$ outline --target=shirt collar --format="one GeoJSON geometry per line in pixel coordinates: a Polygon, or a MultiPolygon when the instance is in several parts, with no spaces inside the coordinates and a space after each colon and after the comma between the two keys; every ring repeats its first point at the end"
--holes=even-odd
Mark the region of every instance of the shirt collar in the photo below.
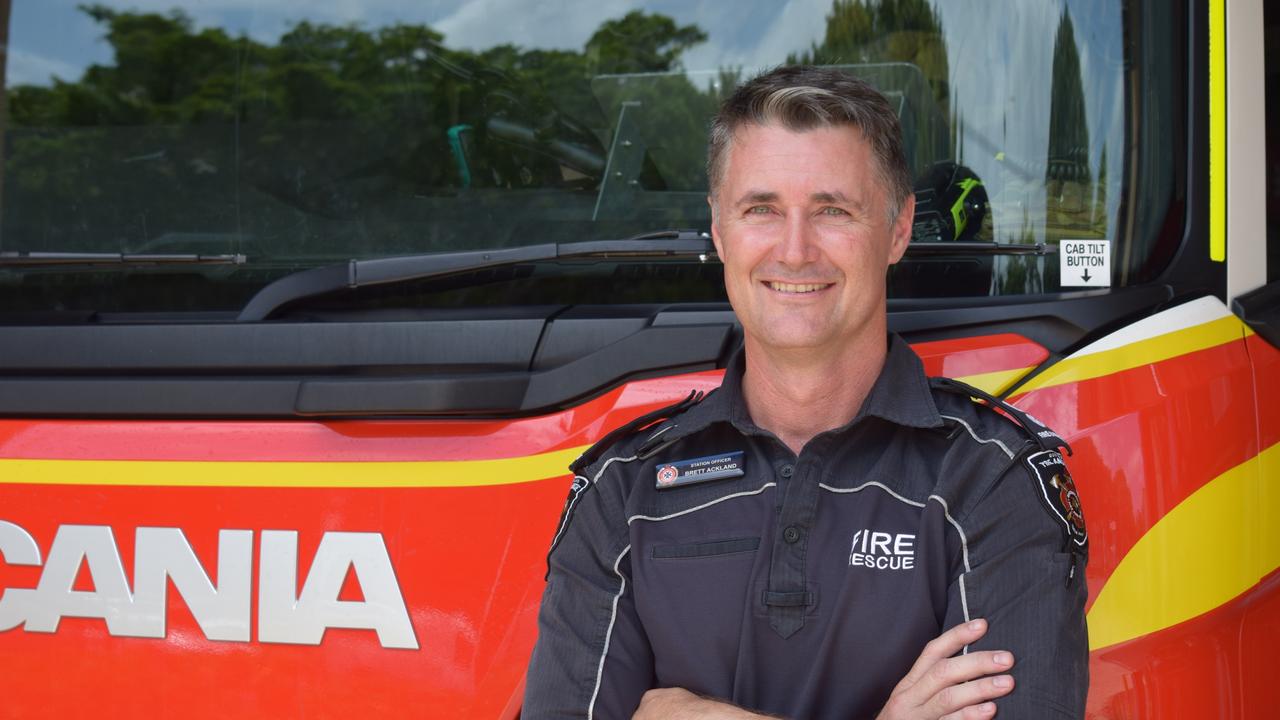
{"type": "MultiPolygon", "coordinates": [[[[853,426],[869,415],[903,426],[921,428],[934,428],[943,425],[919,357],[897,334],[890,334],[884,364],[865,401],[854,419],[840,430],[853,426]]],[[[749,417],[741,386],[745,368],[745,353],[740,348],[728,363],[722,385],[698,405],[691,409],[679,423],[683,435],[718,421],[729,422],[745,434],[765,434],[749,417]]]]}
{"type": "Polygon", "coordinates": [[[854,421],[866,416],[874,416],[904,426],[920,428],[934,428],[942,426],[943,422],[933,399],[932,393],[920,359],[905,341],[895,334],[890,334],[885,363],[867,398],[854,421]]]}

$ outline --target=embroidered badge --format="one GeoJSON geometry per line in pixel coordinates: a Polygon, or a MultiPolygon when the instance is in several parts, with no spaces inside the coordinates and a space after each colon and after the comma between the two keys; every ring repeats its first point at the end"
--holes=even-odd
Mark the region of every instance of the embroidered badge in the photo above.
{"type": "Polygon", "coordinates": [[[572,518],[575,505],[582,493],[591,487],[586,478],[581,476],[575,476],[571,485],[569,493],[564,505],[557,529],[547,554],[547,570],[544,580],[550,577],[550,558],[564,534],[572,518]]]}
{"type": "Polygon", "coordinates": [[[1078,492],[1061,455],[1055,451],[1044,451],[1027,456],[1027,461],[1039,483],[1041,494],[1049,511],[1063,525],[1068,541],[1080,549],[1086,547],[1088,539],[1084,516],[1078,492]]]}
{"type": "Polygon", "coordinates": [[[659,489],[665,489],[727,478],[740,477],[745,474],[745,460],[743,450],[716,455],[676,461],[660,464],[657,469],[655,487],[659,489]]]}

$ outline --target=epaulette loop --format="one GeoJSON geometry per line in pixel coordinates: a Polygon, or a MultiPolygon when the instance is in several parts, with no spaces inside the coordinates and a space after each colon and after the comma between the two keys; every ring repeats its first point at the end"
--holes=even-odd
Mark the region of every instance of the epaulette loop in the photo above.
{"type": "MultiPolygon", "coordinates": [[[[690,392],[683,400],[638,417],[630,422],[612,430],[584,452],[581,456],[569,466],[575,474],[580,475],[589,467],[601,458],[607,450],[623,438],[641,430],[659,421],[678,415],[702,400],[704,396],[704,392],[695,390],[690,392]]],[[[654,437],[646,441],[646,445],[661,438],[654,437]]],[[[646,447],[641,447],[637,452],[643,452],[646,447]]]]}
{"type": "Polygon", "coordinates": [[[1053,450],[1064,449],[1069,457],[1072,453],[1070,446],[1062,437],[1032,415],[985,391],[954,379],[942,377],[929,377],[931,387],[941,390],[985,401],[989,407],[1002,413],[1011,419],[1044,450],[1053,450]]]}

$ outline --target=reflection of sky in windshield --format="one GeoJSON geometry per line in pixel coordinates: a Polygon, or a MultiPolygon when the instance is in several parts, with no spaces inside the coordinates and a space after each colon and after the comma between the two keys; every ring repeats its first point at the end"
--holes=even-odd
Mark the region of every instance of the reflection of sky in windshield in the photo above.
{"type": "MultiPolygon", "coordinates": [[[[450,0],[410,3],[399,0],[343,0],[319,3],[308,0],[129,0],[124,3],[107,1],[101,4],[114,9],[166,13],[179,6],[200,27],[220,27],[233,35],[243,32],[260,41],[273,43],[297,21],[336,24],[356,23],[368,29],[399,23],[426,24],[443,33],[448,47],[478,50],[509,42],[525,49],[581,49],[592,33],[606,20],[618,18],[635,8],[665,14],[682,24],[696,24],[709,33],[709,41],[685,53],[687,69],[710,69],[728,65],[754,69],[783,62],[787,53],[806,48],[821,37],[831,0],[757,0],[750,11],[743,10],[744,2],[731,6],[720,0],[589,0],[585,2],[532,3],[527,0],[450,0]]],[[[111,62],[110,50],[95,23],[75,7],[84,0],[17,0],[12,9],[6,84],[48,84],[51,76],[74,81],[89,64],[111,62]]]]}

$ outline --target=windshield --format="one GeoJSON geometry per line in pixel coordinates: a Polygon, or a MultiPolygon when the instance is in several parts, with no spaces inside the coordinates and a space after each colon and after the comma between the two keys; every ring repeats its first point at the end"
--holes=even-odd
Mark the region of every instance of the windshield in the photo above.
{"type": "MultiPolygon", "coordinates": [[[[243,256],[244,263],[0,266],[0,294],[10,310],[236,311],[262,286],[294,271],[350,259],[625,237],[664,228],[709,229],[704,162],[708,119],[722,96],[757,70],[790,61],[835,65],[868,79],[888,96],[901,117],[918,196],[914,241],[1046,245],[1039,254],[933,253],[905,261],[891,276],[891,297],[1006,295],[1070,290],[1055,252],[1072,240],[1109,241],[1112,286],[1150,280],[1172,253],[1173,166],[1186,152],[1175,145],[1171,106],[1174,41],[1150,9],[1113,0],[929,2],[925,0],[753,0],[742,2],[517,2],[513,0],[305,3],[294,0],[133,0],[83,5],[74,0],[19,0],[11,6],[4,66],[0,254],[53,252],[243,256]]],[[[645,263],[560,263],[558,269],[488,275],[479,285],[454,278],[427,292],[451,305],[568,302],[714,301],[723,298],[714,263],[657,260],[645,263]]]]}

